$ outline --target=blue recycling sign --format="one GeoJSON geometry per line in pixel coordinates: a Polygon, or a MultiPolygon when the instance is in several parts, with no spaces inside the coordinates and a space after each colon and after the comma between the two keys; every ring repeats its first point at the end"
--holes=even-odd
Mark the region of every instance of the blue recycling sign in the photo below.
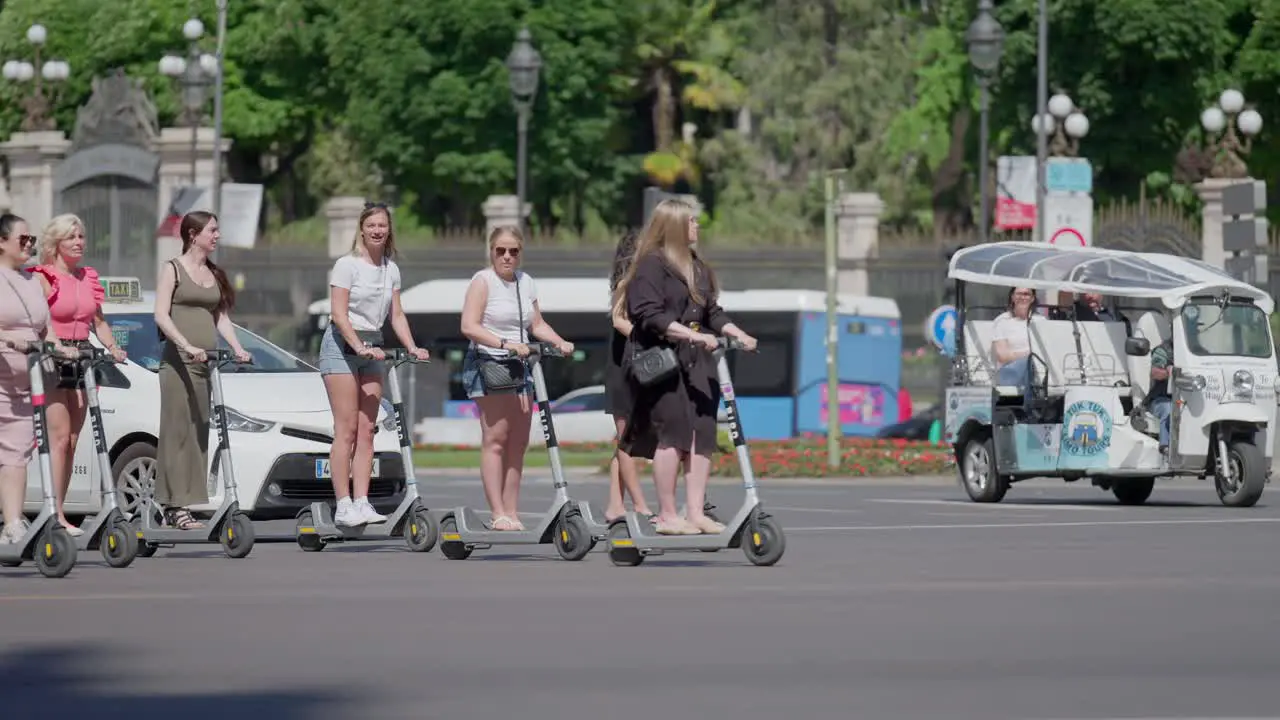
{"type": "Polygon", "coordinates": [[[923,330],[926,338],[945,355],[953,356],[955,352],[955,333],[958,314],[954,305],[944,304],[934,309],[925,321],[923,330]]]}

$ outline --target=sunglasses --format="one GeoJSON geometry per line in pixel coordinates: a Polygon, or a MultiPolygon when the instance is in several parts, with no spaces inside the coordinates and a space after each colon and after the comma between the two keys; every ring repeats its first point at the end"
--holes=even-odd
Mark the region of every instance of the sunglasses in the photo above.
{"type": "Polygon", "coordinates": [[[520,248],[495,247],[493,252],[500,257],[509,255],[513,258],[520,256],[520,248]]]}

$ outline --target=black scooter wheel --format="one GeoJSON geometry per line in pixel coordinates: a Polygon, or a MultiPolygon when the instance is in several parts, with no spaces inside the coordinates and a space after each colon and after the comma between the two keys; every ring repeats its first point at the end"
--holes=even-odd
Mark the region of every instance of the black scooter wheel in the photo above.
{"type": "Polygon", "coordinates": [[[44,533],[33,553],[38,570],[46,577],[53,578],[61,578],[68,574],[75,565],[77,557],[77,547],[70,535],[61,527],[56,527],[44,533]]]}
{"type": "Polygon", "coordinates": [[[628,527],[624,521],[618,521],[610,526],[606,540],[609,544],[609,557],[614,566],[627,567],[639,566],[646,557],[635,548],[630,536],[628,527]]]}
{"type": "Polygon", "coordinates": [[[315,525],[313,513],[308,509],[298,515],[295,531],[296,542],[303,551],[312,552],[318,552],[324,550],[327,544],[317,533],[302,533],[301,528],[309,528],[314,529],[315,525]]]}
{"type": "Polygon", "coordinates": [[[758,566],[771,566],[778,562],[785,551],[785,536],[780,525],[771,517],[758,517],[749,522],[744,534],[742,546],[749,561],[758,566]]]}
{"type": "Polygon", "coordinates": [[[244,512],[237,512],[224,520],[219,530],[219,538],[226,555],[232,558],[243,558],[250,554],[255,540],[255,531],[252,523],[244,512]]]}
{"type": "Polygon", "coordinates": [[[114,568],[123,568],[129,566],[137,556],[139,551],[139,545],[136,533],[131,525],[122,518],[112,523],[107,531],[103,533],[100,543],[100,550],[106,563],[114,568]]]}
{"type": "Polygon", "coordinates": [[[442,519],[439,530],[441,538],[440,547],[441,553],[449,560],[466,560],[473,551],[460,541],[451,537],[456,538],[458,534],[456,521],[451,515],[442,519]]]}
{"type": "Polygon", "coordinates": [[[563,559],[570,561],[578,561],[582,559],[593,549],[594,545],[589,529],[584,519],[578,514],[562,515],[554,530],[553,541],[557,551],[563,559]]]}
{"type": "Polygon", "coordinates": [[[407,547],[411,550],[417,552],[428,552],[435,547],[438,537],[438,530],[433,519],[425,508],[418,508],[406,519],[403,535],[407,547]]]}

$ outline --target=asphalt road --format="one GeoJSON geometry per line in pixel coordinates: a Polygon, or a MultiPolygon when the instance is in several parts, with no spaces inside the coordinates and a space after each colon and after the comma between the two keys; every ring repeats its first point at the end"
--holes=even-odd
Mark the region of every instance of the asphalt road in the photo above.
{"type": "MultiPolygon", "coordinates": [[[[399,542],[351,544],[305,554],[292,544],[259,544],[245,560],[227,559],[217,547],[165,548],[123,570],[110,569],[92,552],[63,580],[44,579],[30,566],[0,572],[0,707],[6,717],[166,718],[377,719],[488,718],[650,720],[663,717],[756,719],[1230,718],[1280,716],[1280,498],[1270,493],[1252,510],[1223,509],[1206,483],[1158,487],[1150,506],[1123,509],[1101,490],[1049,482],[1015,488],[1001,505],[974,505],[950,482],[806,484],[782,481],[763,486],[764,498],[788,531],[788,553],[776,567],[756,568],[738,550],[650,557],[640,568],[614,568],[600,549],[578,564],[561,561],[551,548],[479,550],[466,562],[407,552],[399,542]]],[[[475,480],[424,479],[433,507],[481,500],[475,480]]],[[[532,513],[551,497],[548,483],[530,481],[522,507],[532,513]]],[[[741,493],[719,484],[713,497],[728,512],[741,493]]],[[[584,498],[600,499],[604,486],[574,478],[584,498]]],[[[290,523],[273,523],[259,533],[289,531],[290,523]]]]}

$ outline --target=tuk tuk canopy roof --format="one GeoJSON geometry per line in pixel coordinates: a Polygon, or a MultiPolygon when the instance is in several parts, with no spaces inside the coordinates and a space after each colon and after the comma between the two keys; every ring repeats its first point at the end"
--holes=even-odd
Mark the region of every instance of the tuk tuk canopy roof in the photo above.
{"type": "Polygon", "coordinates": [[[1267,292],[1232,277],[1222,270],[1199,260],[1159,253],[1143,253],[1094,248],[1060,248],[1045,243],[1027,242],[997,242],[978,245],[959,250],[952,256],[947,277],[965,282],[1010,287],[1022,287],[1078,293],[1094,292],[1113,297],[1156,298],[1171,310],[1181,307],[1190,296],[1228,291],[1233,295],[1250,298],[1269,315],[1274,310],[1274,302],[1267,292]]]}

